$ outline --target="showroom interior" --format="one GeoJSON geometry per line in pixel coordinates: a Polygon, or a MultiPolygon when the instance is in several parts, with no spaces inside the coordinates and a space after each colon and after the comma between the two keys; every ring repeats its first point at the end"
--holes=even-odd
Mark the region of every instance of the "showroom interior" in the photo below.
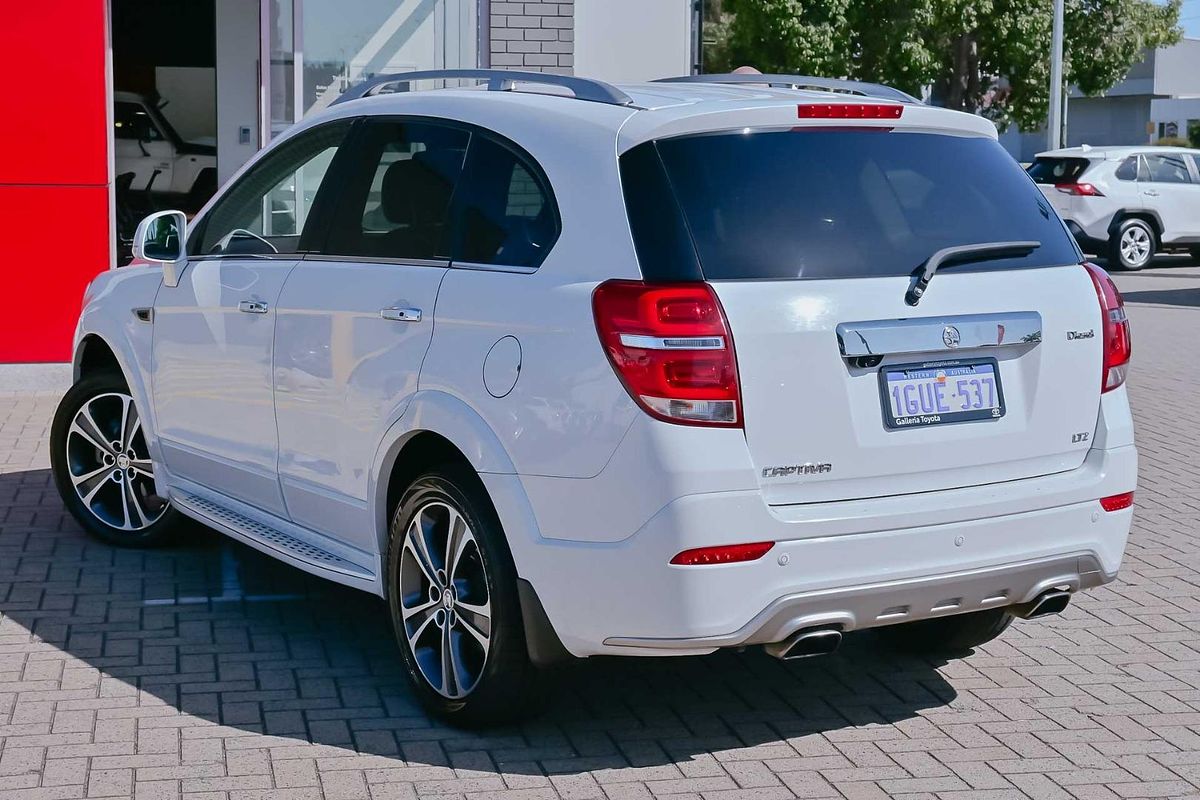
{"type": "MultiPolygon", "coordinates": [[[[293,123],[330,105],[348,87],[377,74],[424,69],[485,67],[577,73],[612,81],[642,80],[694,72],[698,51],[697,0],[561,0],[552,3],[487,0],[75,0],[71,2],[14,3],[6,9],[0,44],[11,63],[24,65],[12,124],[0,128],[0,256],[11,291],[0,294],[0,363],[63,363],[71,359],[71,340],[85,288],[98,272],[127,263],[136,223],[149,211],[177,208],[193,215],[245,162],[293,123]]],[[[430,81],[414,88],[437,88],[430,81]]]]}

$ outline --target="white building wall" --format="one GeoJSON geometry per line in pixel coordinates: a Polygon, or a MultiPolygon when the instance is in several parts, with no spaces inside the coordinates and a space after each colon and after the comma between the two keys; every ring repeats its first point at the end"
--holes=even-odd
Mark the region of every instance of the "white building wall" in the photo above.
{"type": "Polygon", "coordinates": [[[574,70],[576,75],[614,82],[629,82],[689,74],[691,66],[691,0],[575,0],[575,47],[574,70]]]}
{"type": "Polygon", "coordinates": [[[216,133],[218,153],[218,182],[223,183],[258,150],[258,106],[259,8],[258,0],[215,0],[216,29],[216,133]]]}

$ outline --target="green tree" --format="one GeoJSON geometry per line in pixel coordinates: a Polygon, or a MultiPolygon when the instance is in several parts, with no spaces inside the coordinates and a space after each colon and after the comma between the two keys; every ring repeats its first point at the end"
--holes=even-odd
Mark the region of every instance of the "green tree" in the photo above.
{"type": "MultiPolygon", "coordinates": [[[[1027,130],[1040,126],[1047,116],[1052,0],[723,0],[721,10],[726,31],[721,43],[727,64],[751,64],[767,72],[799,73],[885,82],[914,94],[931,85],[938,103],[949,107],[983,114],[1003,126],[1013,122],[1027,130]]],[[[1181,0],[1067,0],[1065,22],[1065,69],[1067,81],[1088,95],[1100,94],[1121,80],[1145,50],[1177,42],[1181,34],[1178,24],[1181,0]]]]}

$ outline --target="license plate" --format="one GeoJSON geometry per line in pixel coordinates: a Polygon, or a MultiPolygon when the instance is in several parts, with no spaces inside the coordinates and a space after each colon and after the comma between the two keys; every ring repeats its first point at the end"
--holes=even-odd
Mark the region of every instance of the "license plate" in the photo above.
{"type": "Polygon", "coordinates": [[[984,360],[885,366],[880,371],[881,397],[885,423],[888,428],[924,427],[950,423],[1002,418],[1005,410],[997,362],[993,359],[984,360]]]}

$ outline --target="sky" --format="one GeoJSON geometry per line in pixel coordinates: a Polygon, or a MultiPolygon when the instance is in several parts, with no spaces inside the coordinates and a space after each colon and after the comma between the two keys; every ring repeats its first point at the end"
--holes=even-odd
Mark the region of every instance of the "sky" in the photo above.
{"type": "Polygon", "coordinates": [[[1185,31],[1185,36],[1200,38],[1200,0],[1184,0],[1183,7],[1181,13],[1181,23],[1185,31]]]}

